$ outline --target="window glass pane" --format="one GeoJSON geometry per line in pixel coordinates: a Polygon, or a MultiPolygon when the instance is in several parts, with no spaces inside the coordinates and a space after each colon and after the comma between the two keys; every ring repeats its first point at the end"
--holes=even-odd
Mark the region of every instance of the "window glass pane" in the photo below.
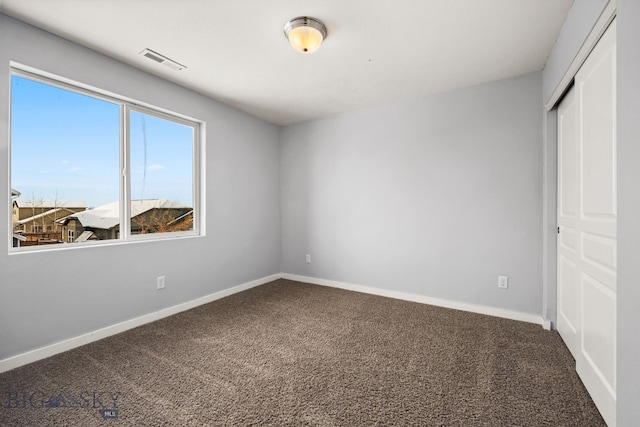
{"type": "Polygon", "coordinates": [[[131,212],[131,234],[161,233],[193,230],[194,194],[193,182],[194,146],[194,128],[180,123],[131,110],[129,117],[130,180],[131,212]]]}
{"type": "Polygon", "coordinates": [[[69,243],[89,240],[117,238],[119,231],[119,146],[120,142],[119,105],[12,74],[11,100],[11,170],[13,246],[26,246],[69,243]]]}

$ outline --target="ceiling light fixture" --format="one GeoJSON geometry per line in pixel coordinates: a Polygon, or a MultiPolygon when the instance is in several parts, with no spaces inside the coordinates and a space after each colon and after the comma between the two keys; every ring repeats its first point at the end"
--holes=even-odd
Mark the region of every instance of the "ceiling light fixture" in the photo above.
{"type": "Polygon", "coordinates": [[[284,31],[285,35],[294,49],[301,53],[312,53],[316,51],[327,36],[327,30],[325,25],[317,19],[303,16],[292,19],[285,24],[284,31]]]}

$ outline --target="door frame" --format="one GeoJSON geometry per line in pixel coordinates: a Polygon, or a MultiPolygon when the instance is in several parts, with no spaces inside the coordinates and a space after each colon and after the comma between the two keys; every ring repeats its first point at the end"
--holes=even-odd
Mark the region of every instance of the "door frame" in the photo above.
{"type": "Polygon", "coordinates": [[[558,147],[557,134],[557,107],[562,98],[571,86],[577,72],[611,23],[617,15],[617,0],[609,0],[602,13],[553,92],[544,105],[543,124],[543,255],[543,296],[542,306],[543,328],[548,329],[556,329],[557,321],[557,197],[558,178],[557,173],[557,151],[558,147]]]}

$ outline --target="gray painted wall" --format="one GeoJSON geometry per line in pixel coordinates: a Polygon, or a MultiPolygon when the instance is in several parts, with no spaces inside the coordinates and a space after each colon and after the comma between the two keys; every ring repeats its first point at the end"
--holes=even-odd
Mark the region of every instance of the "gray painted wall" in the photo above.
{"type": "MultiPolygon", "coordinates": [[[[150,242],[8,255],[6,249],[0,251],[0,359],[72,337],[240,284],[280,272],[279,151],[279,128],[200,95],[135,69],[0,14],[0,165],[0,197],[9,201],[7,123],[9,100],[9,59],[144,102],[206,121],[206,179],[204,195],[206,199],[206,236],[159,242],[150,242]],[[155,291],[155,277],[166,275],[167,287],[162,291],[155,291]]],[[[0,214],[0,242],[9,242],[9,209],[1,209],[0,214]]]]}
{"type": "Polygon", "coordinates": [[[543,317],[551,323],[554,330],[557,322],[557,112],[555,109],[549,112],[543,111],[543,157],[542,212],[543,216],[542,239],[542,274],[543,286],[542,305],[543,317]]]}
{"type": "Polygon", "coordinates": [[[541,72],[528,75],[429,97],[416,99],[287,127],[282,131],[282,227],[284,272],[541,315],[542,284],[541,247],[542,147],[541,72]],[[497,289],[498,274],[510,276],[510,290],[497,289]],[[305,263],[306,253],[312,254],[312,264],[305,263]]]}
{"type": "Polygon", "coordinates": [[[617,99],[618,137],[618,275],[617,292],[618,324],[617,418],[619,427],[636,426],[640,423],[640,370],[637,365],[640,361],[640,340],[638,333],[640,322],[640,265],[638,261],[640,254],[640,123],[638,119],[640,114],[640,36],[640,3],[636,0],[617,0],[618,15],[617,20],[618,95],[617,99]]]}
{"type": "Polygon", "coordinates": [[[549,57],[544,70],[543,83],[543,101],[547,101],[558,84],[571,63],[608,2],[608,0],[575,0],[549,57]]]}

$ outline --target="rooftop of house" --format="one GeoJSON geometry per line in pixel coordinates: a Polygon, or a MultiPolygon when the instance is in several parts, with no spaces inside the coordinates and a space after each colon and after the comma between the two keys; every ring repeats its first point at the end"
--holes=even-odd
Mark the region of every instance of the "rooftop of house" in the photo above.
{"type": "MultiPolygon", "coordinates": [[[[116,201],[108,204],[70,215],[66,219],[77,218],[84,228],[109,229],[119,224],[120,220],[120,202],[116,201]]],[[[131,216],[132,218],[153,209],[187,209],[191,207],[165,199],[148,199],[144,200],[131,200],[131,216]]]]}
{"type": "MultiPolygon", "coordinates": [[[[65,211],[66,212],[72,212],[74,211],[70,211],[66,208],[53,208],[55,209],[50,209],[41,213],[25,218],[16,222],[18,224],[23,224],[28,223],[32,221],[37,220],[41,218],[53,215],[57,213],[65,211]]],[[[65,213],[65,217],[67,216],[65,213]]],[[[58,218],[61,219],[63,218],[58,218]]]]}
{"type": "MultiPolygon", "coordinates": [[[[81,201],[72,201],[50,200],[14,200],[13,203],[19,208],[35,208],[33,209],[43,208],[47,209],[48,208],[52,209],[59,208],[86,208],[86,204],[81,201]]],[[[16,190],[12,190],[12,198],[13,196],[13,191],[16,190]]]]}

